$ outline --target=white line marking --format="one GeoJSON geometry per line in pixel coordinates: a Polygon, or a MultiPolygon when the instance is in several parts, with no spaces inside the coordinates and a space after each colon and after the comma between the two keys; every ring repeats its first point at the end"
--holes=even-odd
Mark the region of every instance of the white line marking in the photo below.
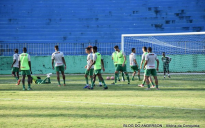
{"type": "Polygon", "coordinates": [[[121,106],[129,106],[140,107],[144,107],[157,108],[161,108],[176,109],[191,110],[196,110],[205,111],[205,109],[195,108],[181,108],[173,107],[157,106],[141,105],[132,104],[128,104],[112,103],[105,103],[89,102],[73,101],[63,101],[47,100],[34,100],[24,99],[20,99],[4,98],[0,98],[0,100],[11,101],[9,100],[20,101],[30,101],[45,102],[59,102],[68,103],[72,103],[87,104],[95,104],[106,105],[121,106]]]}

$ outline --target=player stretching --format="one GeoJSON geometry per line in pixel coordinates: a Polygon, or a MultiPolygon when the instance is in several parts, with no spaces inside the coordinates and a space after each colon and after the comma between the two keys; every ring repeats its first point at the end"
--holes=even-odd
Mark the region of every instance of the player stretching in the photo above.
{"type": "MultiPolygon", "coordinates": [[[[145,63],[145,56],[149,53],[147,51],[147,47],[142,47],[142,51],[143,51],[141,62],[140,67],[141,70],[142,68],[143,63],[145,63]]],[[[144,68],[144,77],[141,85],[137,85],[140,87],[144,87],[144,85],[146,81],[145,80],[145,76],[146,68],[144,68]]],[[[149,77],[149,80],[152,84],[152,88],[156,87],[155,86],[153,82],[151,77],[149,77]]]]}
{"type": "Polygon", "coordinates": [[[94,73],[93,80],[91,85],[92,86],[87,88],[92,90],[95,83],[96,77],[97,75],[98,77],[98,79],[103,83],[104,87],[104,89],[108,89],[107,85],[105,83],[103,77],[102,79],[101,71],[101,67],[103,70],[104,71],[105,71],[104,67],[104,63],[100,53],[98,52],[97,51],[97,47],[95,46],[94,45],[92,49],[94,54],[93,55],[93,62],[89,67],[87,70],[89,71],[92,67],[94,64],[94,73]],[[102,63],[102,67],[101,66],[102,63]]]}
{"type": "Polygon", "coordinates": [[[127,77],[128,83],[129,85],[130,83],[129,76],[126,70],[126,56],[124,52],[122,51],[120,51],[119,47],[116,45],[114,48],[117,53],[118,61],[117,67],[115,73],[115,82],[111,83],[114,84],[118,83],[117,82],[117,78],[119,77],[119,71],[121,71],[125,73],[127,77]]]}
{"type": "Polygon", "coordinates": [[[94,66],[91,67],[89,71],[88,70],[89,66],[93,63],[93,56],[91,52],[91,48],[89,47],[87,47],[85,51],[88,55],[87,56],[87,65],[85,66],[86,70],[85,72],[86,86],[83,88],[85,88],[89,87],[88,76],[89,74],[91,81],[91,83],[92,85],[93,77],[94,66]]]}
{"type": "Polygon", "coordinates": [[[140,71],[138,67],[138,65],[136,59],[136,54],[135,56],[136,51],[135,48],[133,48],[131,49],[132,53],[129,55],[130,65],[130,66],[133,71],[132,77],[132,81],[134,81],[134,77],[136,73],[137,70],[138,72],[138,80],[140,80],[140,71]]]}
{"type": "Polygon", "coordinates": [[[52,67],[54,70],[54,60],[55,62],[55,68],[57,76],[58,85],[59,87],[61,86],[60,81],[60,73],[59,73],[60,71],[63,77],[64,85],[64,86],[66,85],[65,81],[65,77],[64,70],[66,70],[66,63],[65,61],[63,52],[60,52],[57,44],[55,47],[55,51],[52,55],[51,60],[52,58],[52,67]]]}
{"type": "Polygon", "coordinates": [[[16,81],[17,79],[17,84],[15,85],[19,85],[21,80],[19,78],[19,64],[18,60],[19,56],[18,53],[18,49],[16,49],[14,50],[15,54],[13,56],[13,62],[11,66],[12,70],[12,76],[15,77],[16,81]]]}
{"type": "Polygon", "coordinates": [[[171,58],[167,56],[165,56],[165,52],[162,53],[162,58],[161,59],[163,63],[164,79],[167,71],[168,75],[169,79],[170,78],[169,69],[169,64],[171,60],[171,58]]]}
{"type": "Polygon", "coordinates": [[[157,72],[159,67],[159,61],[156,54],[154,53],[152,53],[152,48],[150,47],[148,47],[148,53],[145,57],[145,60],[144,69],[146,65],[145,78],[146,82],[148,86],[148,91],[150,88],[149,77],[152,75],[153,76],[155,80],[156,87],[157,91],[159,89],[158,86],[157,72]],[[155,66],[155,61],[157,61],[157,69],[155,66]]]}
{"type": "MultiPolygon", "coordinates": [[[[118,61],[117,52],[118,51],[116,51],[112,53],[112,58],[115,68],[116,71],[118,61]]],[[[122,81],[125,81],[124,77],[124,73],[122,71],[122,81]]],[[[120,81],[119,76],[118,74],[118,79],[117,77],[118,81],[120,81]]]]}
{"type": "Polygon", "coordinates": [[[27,48],[24,47],[23,49],[23,53],[21,54],[20,55],[18,59],[19,63],[19,68],[21,72],[23,77],[22,80],[23,88],[24,92],[26,90],[25,86],[25,78],[27,74],[28,80],[28,88],[27,90],[32,90],[30,83],[31,85],[31,79],[32,81],[31,76],[32,72],[31,70],[31,66],[30,55],[25,52],[27,52],[27,48]]]}

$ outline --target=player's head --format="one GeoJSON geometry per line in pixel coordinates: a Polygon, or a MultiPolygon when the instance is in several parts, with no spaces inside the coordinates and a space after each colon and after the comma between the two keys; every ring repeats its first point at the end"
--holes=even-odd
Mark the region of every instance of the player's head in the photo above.
{"type": "Polygon", "coordinates": [[[89,47],[88,46],[85,50],[86,53],[89,54],[91,53],[91,48],[89,47]]]}
{"type": "Polygon", "coordinates": [[[94,53],[97,52],[97,46],[93,46],[92,49],[94,53]]]}
{"type": "Polygon", "coordinates": [[[18,49],[15,49],[14,52],[17,53],[18,53],[18,49]]]}
{"type": "Polygon", "coordinates": [[[142,51],[145,52],[147,52],[147,47],[143,46],[145,47],[142,47],[142,51]]]}
{"type": "Polygon", "coordinates": [[[88,47],[90,47],[91,52],[93,52],[93,48],[90,44],[88,47]]]}
{"type": "Polygon", "coordinates": [[[115,51],[119,51],[119,48],[117,44],[116,46],[114,46],[115,51]]]}
{"type": "Polygon", "coordinates": [[[58,51],[59,49],[58,45],[55,45],[54,49],[55,47],[55,51],[58,51]]]}
{"type": "Polygon", "coordinates": [[[152,48],[151,47],[147,47],[149,48],[147,49],[150,54],[152,52],[152,48]]]}
{"type": "Polygon", "coordinates": [[[25,53],[27,52],[27,48],[25,46],[23,49],[24,54],[25,53]]]}
{"type": "Polygon", "coordinates": [[[165,52],[163,52],[162,55],[165,56],[165,52]]]}
{"type": "Polygon", "coordinates": [[[135,48],[133,48],[130,50],[134,53],[136,53],[136,52],[135,48]]]}

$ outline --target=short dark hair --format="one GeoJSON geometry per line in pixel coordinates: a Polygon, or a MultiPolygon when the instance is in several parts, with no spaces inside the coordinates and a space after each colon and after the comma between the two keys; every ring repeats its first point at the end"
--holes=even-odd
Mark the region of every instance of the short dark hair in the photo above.
{"type": "Polygon", "coordinates": [[[145,50],[143,51],[147,51],[147,47],[143,46],[145,47],[141,47],[145,50]]]}
{"type": "Polygon", "coordinates": [[[152,48],[150,47],[148,47],[148,49],[151,53],[152,52],[152,48]]]}
{"type": "Polygon", "coordinates": [[[135,49],[136,48],[132,48],[131,51],[133,52],[135,49]]]}
{"type": "Polygon", "coordinates": [[[86,49],[86,50],[90,51],[91,49],[92,48],[88,46],[86,49]]]}
{"type": "Polygon", "coordinates": [[[14,52],[17,53],[18,51],[18,49],[15,49],[14,52]]]}
{"type": "Polygon", "coordinates": [[[117,44],[116,46],[113,47],[115,48],[119,48],[117,44]]]}
{"type": "Polygon", "coordinates": [[[97,51],[97,46],[93,46],[93,48],[92,46],[93,50],[97,51]]]}
{"type": "Polygon", "coordinates": [[[24,46],[23,51],[26,52],[27,50],[26,46],[25,48],[24,46]]]}
{"type": "Polygon", "coordinates": [[[58,49],[59,49],[58,45],[55,45],[55,48],[58,49]]]}

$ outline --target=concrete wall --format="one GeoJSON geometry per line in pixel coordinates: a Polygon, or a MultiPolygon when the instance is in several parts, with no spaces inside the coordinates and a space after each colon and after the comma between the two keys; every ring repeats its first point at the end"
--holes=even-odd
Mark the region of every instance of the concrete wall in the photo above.
{"type": "MultiPolygon", "coordinates": [[[[199,54],[197,55],[180,55],[168,56],[172,58],[172,60],[170,64],[170,71],[173,72],[205,72],[205,68],[204,63],[205,65],[205,55],[199,54]]],[[[54,72],[56,71],[52,70],[51,61],[51,57],[49,56],[31,56],[32,70],[34,75],[35,74],[42,74],[51,73],[49,72],[56,73],[54,72]]],[[[67,68],[69,68],[64,72],[69,73],[84,73],[85,69],[84,67],[86,64],[86,56],[65,56],[65,59],[67,64],[67,68]]],[[[11,72],[12,57],[0,57],[0,66],[1,64],[0,70],[0,74],[10,74],[11,72]]],[[[110,56],[103,56],[105,65],[105,73],[113,73],[114,71],[114,66],[110,56]]],[[[161,56],[158,56],[158,57],[160,61],[160,73],[162,70],[162,65],[161,56]]],[[[141,56],[137,56],[137,61],[139,65],[141,58],[141,56]]],[[[127,68],[129,72],[131,71],[130,68],[129,63],[127,63],[127,68]]]]}

